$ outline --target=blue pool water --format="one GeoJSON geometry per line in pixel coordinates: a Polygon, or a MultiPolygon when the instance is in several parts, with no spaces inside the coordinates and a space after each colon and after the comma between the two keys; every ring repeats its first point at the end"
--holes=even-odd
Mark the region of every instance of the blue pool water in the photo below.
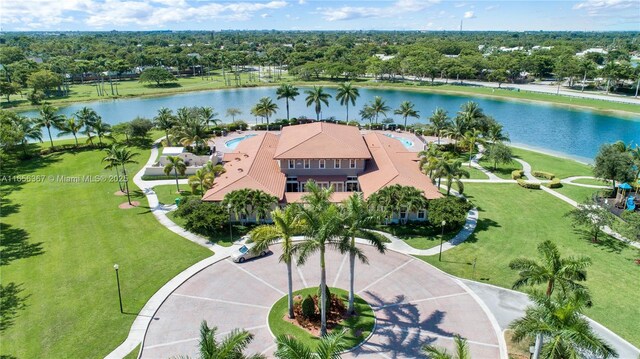
{"type": "MultiPolygon", "coordinates": [[[[349,119],[358,119],[358,111],[377,96],[381,96],[392,110],[385,115],[395,119],[396,123],[402,123],[400,116],[393,116],[393,109],[397,109],[402,101],[411,101],[420,112],[420,119],[409,118],[408,123],[428,123],[428,118],[438,106],[447,110],[450,117],[454,117],[462,104],[471,100],[478,102],[487,114],[492,116],[504,126],[504,130],[509,134],[512,143],[545,150],[590,161],[595,155],[602,144],[621,140],[627,143],[640,144],[640,116],[630,119],[626,119],[585,110],[573,110],[558,106],[511,101],[503,101],[479,97],[432,94],[407,91],[360,88],[360,95],[355,105],[349,107],[349,119]]],[[[235,117],[250,123],[259,123],[261,119],[250,116],[250,108],[256,104],[262,96],[270,96],[279,107],[278,112],[272,117],[272,121],[286,117],[285,100],[276,100],[275,88],[259,88],[219,90],[178,94],[164,97],[142,98],[101,101],[75,104],[61,109],[62,114],[70,115],[87,105],[92,108],[108,123],[112,124],[130,120],[137,116],[153,118],[161,106],[175,110],[184,106],[212,106],[219,114],[224,114],[228,108],[234,107],[242,110],[243,114],[235,117]]],[[[322,106],[322,118],[345,119],[346,109],[335,100],[335,89],[327,88],[327,92],[334,96],[329,101],[329,106],[322,106]]],[[[291,117],[302,117],[315,118],[314,107],[306,107],[303,94],[304,88],[300,88],[301,95],[294,101],[290,101],[290,109],[291,117]]],[[[24,112],[29,116],[37,116],[37,111],[24,112]]],[[[230,117],[222,120],[232,121],[230,117]]],[[[380,115],[380,121],[386,116],[380,115]]],[[[54,138],[57,133],[52,130],[54,138]]]]}
{"type": "Polygon", "coordinates": [[[405,138],[396,136],[392,134],[385,134],[385,136],[395,139],[399,141],[408,149],[413,147],[414,143],[411,141],[405,138]]]}
{"type": "Polygon", "coordinates": [[[235,150],[239,143],[244,140],[248,138],[256,136],[255,134],[250,134],[245,136],[244,136],[233,139],[225,142],[226,147],[231,148],[229,149],[235,150]]]}

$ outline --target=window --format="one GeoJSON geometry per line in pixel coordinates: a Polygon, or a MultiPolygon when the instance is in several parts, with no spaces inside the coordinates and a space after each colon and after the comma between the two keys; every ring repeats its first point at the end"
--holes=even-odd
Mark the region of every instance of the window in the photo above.
{"type": "Polygon", "coordinates": [[[311,163],[310,159],[304,159],[303,161],[303,165],[305,169],[310,169],[311,165],[311,163]]]}
{"type": "Polygon", "coordinates": [[[319,168],[321,169],[325,169],[326,167],[326,160],[322,159],[320,159],[319,162],[319,168]]]}
{"type": "Polygon", "coordinates": [[[288,180],[286,184],[286,192],[298,192],[299,190],[299,185],[297,181],[290,181],[288,180]]]}
{"type": "Polygon", "coordinates": [[[357,160],[355,159],[350,159],[349,162],[349,168],[354,169],[356,168],[357,164],[357,160]]]}
{"type": "Polygon", "coordinates": [[[346,182],[346,192],[358,192],[359,190],[359,186],[357,181],[354,181],[350,180],[346,182]]]}
{"type": "Polygon", "coordinates": [[[292,159],[288,160],[288,168],[290,169],[294,169],[295,167],[295,160],[290,160],[292,159]]]}
{"type": "Polygon", "coordinates": [[[342,182],[332,182],[332,184],[331,184],[334,189],[335,192],[344,192],[344,183],[342,182]]]}
{"type": "Polygon", "coordinates": [[[327,182],[317,182],[317,184],[318,188],[323,189],[328,189],[329,187],[329,183],[327,182]]]}
{"type": "Polygon", "coordinates": [[[426,219],[426,211],[424,210],[418,210],[417,215],[417,219],[422,220],[426,219]]]}
{"type": "Polygon", "coordinates": [[[334,162],[334,168],[336,169],[340,169],[341,167],[341,160],[339,159],[335,159],[334,162]]]}

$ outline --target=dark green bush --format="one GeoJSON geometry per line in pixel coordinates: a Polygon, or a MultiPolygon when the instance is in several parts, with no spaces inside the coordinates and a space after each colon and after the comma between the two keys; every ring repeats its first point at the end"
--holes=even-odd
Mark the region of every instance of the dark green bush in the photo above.
{"type": "Polygon", "coordinates": [[[563,186],[559,178],[553,178],[546,186],[549,188],[560,188],[563,186]]]}
{"type": "Polygon", "coordinates": [[[543,178],[550,180],[552,180],[556,177],[555,176],[553,173],[541,171],[532,171],[533,176],[543,178]]]}
{"type": "Polygon", "coordinates": [[[226,230],[229,218],[228,210],[217,203],[204,202],[192,197],[180,204],[174,215],[185,219],[185,229],[204,236],[211,237],[226,230]]]}
{"type": "Polygon", "coordinates": [[[513,170],[511,174],[512,179],[515,180],[521,179],[524,175],[524,171],[522,170],[513,170]]]}
{"type": "Polygon", "coordinates": [[[449,196],[429,201],[428,219],[432,225],[439,227],[444,219],[446,222],[445,230],[449,231],[461,227],[466,222],[467,212],[473,208],[473,204],[465,199],[453,196],[449,196]]]}
{"type": "Polygon", "coordinates": [[[311,295],[307,295],[307,297],[302,301],[301,306],[302,316],[306,318],[306,319],[310,319],[314,317],[315,315],[315,303],[311,295]]]}
{"type": "Polygon", "coordinates": [[[538,183],[534,183],[526,181],[521,179],[517,179],[517,182],[521,187],[529,189],[540,189],[540,184],[538,183]]]}

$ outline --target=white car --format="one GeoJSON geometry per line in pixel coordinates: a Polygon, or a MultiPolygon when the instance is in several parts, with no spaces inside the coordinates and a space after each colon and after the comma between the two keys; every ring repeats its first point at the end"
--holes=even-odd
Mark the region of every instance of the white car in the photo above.
{"type": "Polygon", "coordinates": [[[250,259],[257,257],[263,257],[267,255],[269,251],[268,247],[259,253],[255,253],[251,251],[255,243],[247,243],[242,245],[238,248],[231,254],[231,258],[234,262],[238,263],[242,263],[250,259]]]}

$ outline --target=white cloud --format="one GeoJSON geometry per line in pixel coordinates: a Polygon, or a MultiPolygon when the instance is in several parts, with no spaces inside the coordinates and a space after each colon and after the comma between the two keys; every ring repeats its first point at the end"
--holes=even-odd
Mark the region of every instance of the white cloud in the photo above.
{"type": "Polygon", "coordinates": [[[620,11],[635,7],[635,13],[636,17],[640,17],[640,6],[637,0],[587,0],[573,6],[573,10],[585,10],[589,16],[605,16],[609,15],[613,12],[619,13],[620,11]]]}
{"type": "Polygon", "coordinates": [[[271,16],[271,15],[267,13],[264,13],[259,16],[264,19],[265,19],[271,16]]]}
{"type": "Polygon", "coordinates": [[[464,13],[463,18],[466,19],[471,19],[476,17],[473,11],[468,11],[464,13]]]}
{"type": "Polygon", "coordinates": [[[411,13],[421,11],[436,3],[440,3],[440,0],[397,0],[389,6],[383,7],[357,7],[345,6],[337,8],[318,8],[318,10],[325,20],[330,21],[351,20],[361,18],[387,18],[401,15],[407,13],[411,13]]]}
{"type": "Polygon", "coordinates": [[[453,7],[459,8],[463,7],[467,5],[466,3],[457,3],[453,5],[455,6],[453,7]]]}
{"type": "Polygon", "coordinates": [[[303,5],[307,3],[307,1],[305,0],[298,0],[298,4],[303,5]]]}
{"type": "Polygon", "coordinates": [[[485,8],[486,11],[491,11],[499,7],[499,5],[491,5],[486,7],[485,8]]]}

